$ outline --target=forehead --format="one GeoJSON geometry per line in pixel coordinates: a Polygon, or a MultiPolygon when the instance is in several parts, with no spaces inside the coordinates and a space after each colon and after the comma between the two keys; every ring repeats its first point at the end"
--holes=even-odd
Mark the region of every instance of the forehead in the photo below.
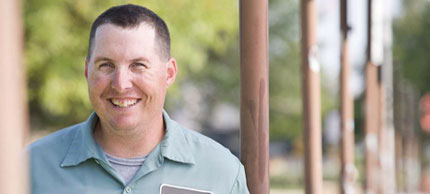
{"type": "Polygon", "coordinates": [[[101,54],[103,55],[108,53],[111,54],[122,54],[126,53],[131,54],[137,54],[143,51],[146,53],[150,52],[151,53],[155,51],[155,31],[153,27],[145,23],[141,23],[141,24],[135,27],[129,27],[125,28],[111,24],[104,24],[98,27],[95,34],[94,42],[94,46],[93,53],[96,55],[101,54]]]}
{"type": "Polygon", "coordinates": [[[110,23],[106,23],[99,26],[97,28],[95,33],[96,37],[100,35],[102,33],[114,33],[128,31],[137,31],[144,32],[150,34],[155,34],[154,27],[151,25],[145,22],[141,22],[139,25],[133,26],[129,26],[125,27],[118,25],[117,25],[110,23]]]}

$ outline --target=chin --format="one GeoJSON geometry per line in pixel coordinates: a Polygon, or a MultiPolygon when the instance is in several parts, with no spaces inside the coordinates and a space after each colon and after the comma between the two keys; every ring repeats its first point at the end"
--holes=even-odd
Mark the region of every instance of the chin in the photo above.
{"type": "Polygon", "coordinates": [[[138,126],[138,122],[135,119],[131,118],[118,118],[120,119],[115,119],[111,120],[110,125],[114,128],[118,130],[130,130],[134,129],[138,126]]]}
{"type": "Polygon", "coordinates": [[[119,131],[134,131],[137,127],[137,125],[135,124],[121,124],[123,123],[119,124],[112,125],[114,128],[114,130],[119,131]]]}

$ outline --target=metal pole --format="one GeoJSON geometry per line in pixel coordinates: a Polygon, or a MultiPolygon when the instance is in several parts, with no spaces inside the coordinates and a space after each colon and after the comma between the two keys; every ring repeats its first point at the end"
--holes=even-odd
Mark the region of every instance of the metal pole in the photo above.
{"type": "Polygon", "coordinates": [[[405,101],[404,100],[405,114],[405,126],[406,136],[405,161],[405,173],[406,193],[413,193],[419,191],[420,181],[421,170],[420,159],[420,138],[415,130],[417,127],[416,118],[418,118],[416,107],[418,100],[419,100],[418,93],[412,86],[403,79],[402,78],[403,84],[404,95],[405,101]]]}
{"type": "Polygon", "coordinates": [[[269,194],[269,118],[268,69],[268,0],[240,0],[240,82],[241,116],[241,160],[245,167],[248,187],[251,194],[269,194]]]}
{"type": "Polygon", "coordinates": [[[302,75],[303,109],[303,127],[305,166],[305,174],[306,194],[317,194],[322,193],[322,162],[321,133],[321,119],[320,86],[319,73],[320,69],[320,65],[317,58],[318,54],[318,49],[316,41],[316,22],[317,24],[316,0],[301,0],[301,20],[302,42],[302,75]]]}
{"type": "Polygon", "coordinates": [[[344,194],[354,193],[355,166],[354,163],[354,129],[353,106],[353,99],[351,95],[349,86],[350,66],[348,54],[348,34],[349,28],[347,22],[347,0],[340,0],[340,23],[342,34],[341,66],[340,84],[341,86],[340,90],[341,92],[341,104],[340,108],[341,116],[341,127],[342,131],[341,146],[341,193],[344,194]]]}
{"type": "MultiPolygon", "coordinates": [[[[421,171],[421,168],[419,160],[419,143],[420,139],[415,131],[416,127],[417,112],[415,106],[418,100],[417,91],[405,80],[399,76],[396,76],[397,83],[396,85],[397,89],[396,104],[399,107],[396,111],[396,127],[398,127],[397,131],[402,140],[402,147],[401,160],[399,161],[401,170],[400,175],[401,179],[399,183],[400,187],[399,193],[416,193],[419,188],[419,179],[421,171]]],[[[396,70],[397,74],[403,70],[399,68],[396,70]]],[[[397,141],[395,145],[398,145],[397,141]]]]}
{"type": "Polygon", "coordinates": [[[2,29],[0,33],[0,91],[2,91],[0,98],[0,150],[1,155],[0,160],[0,193],[10,193],[23,194],[28,192],[26,175],[28,166],[25,159],[25,153],[23,149],[24,143],[24,136],[28,126],[27,121],[25,100],[26,96],[25,89],[25,82],[22,61],[22,48],[23,48],[21,23],[20,0],[4,0],[0,2],[0,25],[2,29]]]}
{"type": "Polygon", "coordinates": [[[378,58],[375,55],[376,49],[374,41],[374,30],[373,19],[374,16],[372,0],[368,0],[368,31],[367,54],[366,77],[365,107],[365,137],[366,163],[365,161],[366,169],[366,181],[365,179],[367,193],[379,193],[378,185],[380,184],[379,179],[380,170],[379,165],[379,139],[378,137],[380,125],[380,109],[379,102],[380,97],[379,80],[379,68],[376,62],[378,58]]]}
{"type": "Polygon", "coordinates": [[[395,134],[393,120],[393,75],[392,52],[392,28],[391,4],[391,0],[381,0],[384,6],[383,9],[377,10],[376,11],[382,12],[382,28],[384,36],[382,39],[383,47],[383,62],[381,76],[381,97],[380,95],[381,103],[381,118],[380,149],[380,162],[382,173],[382,180],[383,184],[381,184],[382,192],[387,194],[396,193],[396,182],[395,159],[395,134]]]}

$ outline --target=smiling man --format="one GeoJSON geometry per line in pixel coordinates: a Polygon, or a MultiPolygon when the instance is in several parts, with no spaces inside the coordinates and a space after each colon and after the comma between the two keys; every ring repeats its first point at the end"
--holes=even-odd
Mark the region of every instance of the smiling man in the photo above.
{"type": "Polygon", "coordinates": [[[66,193],[115,194],[147,193],[152,194],[200,194],[211,193],[216,194],[249,193],[246,184],[244,168],[238,159],[225,148],[210,139],[183,127],[171,119],[163,109],[167,88],[174,83],[177,73],[177,65],[175,59],[170,56],[170,39],[168,29],[164,21],[152,11],[138,5],[125,5],[110,8],[99,16],[93,23],[90,34],[88,53],[85,63],[85,75],[88,85],[89,98],[95,111],[87,121],[58,131],[30,145],[31,193],[36,194],[66,193]]]}

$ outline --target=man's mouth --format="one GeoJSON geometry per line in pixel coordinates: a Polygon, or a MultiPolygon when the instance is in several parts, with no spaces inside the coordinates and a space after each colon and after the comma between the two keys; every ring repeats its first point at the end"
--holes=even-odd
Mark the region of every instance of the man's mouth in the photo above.
{"type": "Polygon", "coordinates": [[[133,106],[137,104],[140,100],[141,99],[120,99],[112,98],[110,99],[109,99],[112,104],[117,107],[124,108],[132,107],[133,106]]]}

